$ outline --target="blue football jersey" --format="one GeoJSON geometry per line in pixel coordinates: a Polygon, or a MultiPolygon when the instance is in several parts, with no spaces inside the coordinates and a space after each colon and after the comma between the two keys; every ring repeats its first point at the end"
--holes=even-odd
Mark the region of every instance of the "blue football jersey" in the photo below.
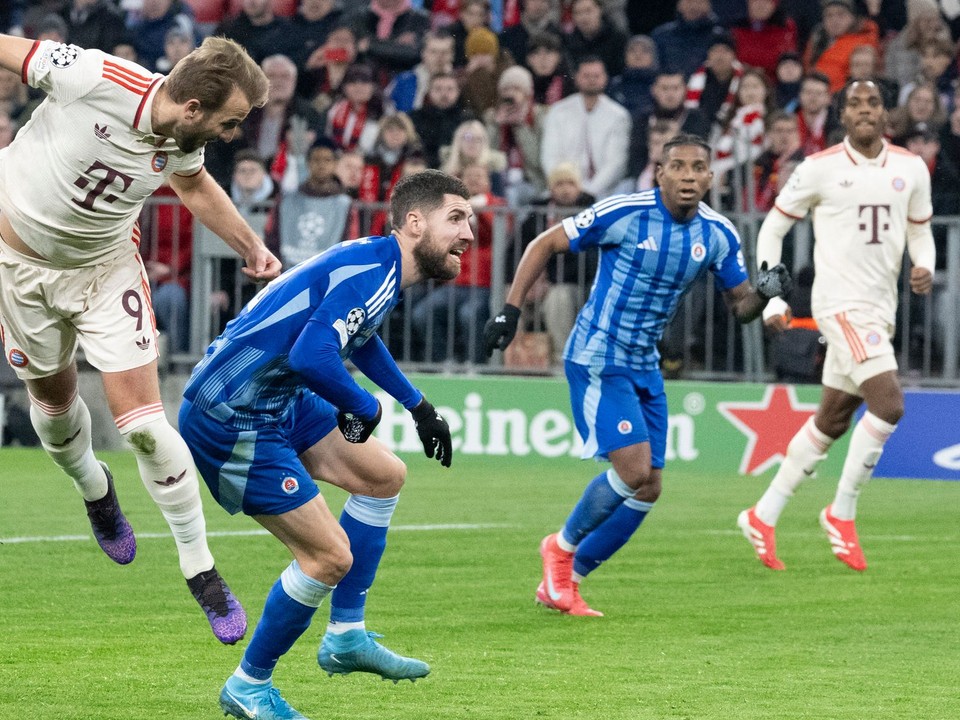
{"type": "Polygon", "coordinates": [[[183,395],[198,409],[240,428],[252,428],[272,416],[281,417],[297,393],[311,390],[341,409],[370,417],[376,412],[376,400],[353,380],[342,361],[352,357],[359,368],[409,409],[422,397],[404,377],[375,333],[400,297],[401,254],[398,242],[393,236],[367,238],[341,243],[289,270],[261,290],[213,342],[187,384],[183,395]]]}
{"type": "Polygon", "coordinates": [[[731,222],[702,202],[693,218],[685,222],[676,221],[663,204],[659,188],[635,194],[611,196],[562,222],[573,252],[592,247],[600,247],[600,263],[589,298],[579,314],[565,349],[565,359],[578,364],[598,367],[611,365],[646,371],[659,367],[658,342],[685,292],[709,269],[716,277],[722,290],[728,290],[748,279],[737,231],[731,222]]]}

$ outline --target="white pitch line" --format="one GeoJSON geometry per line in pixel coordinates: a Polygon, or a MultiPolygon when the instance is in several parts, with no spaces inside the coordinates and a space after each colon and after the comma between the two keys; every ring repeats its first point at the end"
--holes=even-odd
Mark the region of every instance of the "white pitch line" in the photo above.
{"type": "MultiPolygon", "coordinates": [[[[916,542],[956,542],[959,538],[955,536],[937,537],[905,535],[871,535],[865,536],[871,541],[916,542]]],[[[716,536],[742,536],[742,532],[738,530],[703,529],[698,531],[701,534],[716,536]]],[[[799,533],[790,532],[791,537],[798,536],[806,538],[813,537],[823,537],[824,533],[805,532],[799,533]]]]}
{"type": "MultiPolygon", "coordinates": [[[[399,525],[390,527],[390,531],[408,531],[479,530],[495,529],[515,527],[507,524],[481,523],[477,524],[443,524],[399,525]]],[[[32,543],[93,541],[92,535],[59,535],[57,536],[27,536],[0,538],[0,545],[7,544],[21,544],[32,543]]],[[[251,529],[232,531],[211,531],[207,533],[207,537],[264,536],[270,533],[263,529],[251,529]]],[[[137,539],[164,539],[172,537],[170,533],[158,533],[136,532],[137,539]]]]}

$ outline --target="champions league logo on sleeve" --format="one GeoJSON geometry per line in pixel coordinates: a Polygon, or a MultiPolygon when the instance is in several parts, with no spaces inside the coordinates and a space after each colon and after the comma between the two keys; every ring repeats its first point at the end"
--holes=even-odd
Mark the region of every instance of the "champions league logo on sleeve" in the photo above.
{"type": "Polygon", "coordinates": [[[581,229],[585,229],[591,226],[595,220],[595,213],[593,208],[587,208],[576,215],[574,219],[574,224],[581,229]]]}
{"type": "Polygon", "coordinates": [[[347,315],[345,326],[348,335],[354,335],[358,331],[366,316],[364,310],[360,308],[353,308],[347,315]]]}
{"type": "Polygon", "coordinates": [[[74,45],[60,44],[50,51],[49,58],[52,65],[57,68],[64,68],[68,67],[76,62],[80,53],[80,48],[74,45]]]}

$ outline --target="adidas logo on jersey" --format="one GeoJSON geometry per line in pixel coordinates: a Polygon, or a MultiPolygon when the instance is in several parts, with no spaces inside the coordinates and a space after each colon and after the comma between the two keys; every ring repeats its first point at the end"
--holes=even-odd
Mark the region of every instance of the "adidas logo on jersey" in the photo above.
{"type": "Polygon", "coordinates": [[[95,123],[94,131],[96,136],[100,139],[105,140],[111,136],[109,132],[107,131],[108,127],[107,125],[102,126],[102,127],[95,123]]]}
{"type": "Polygon", "coordinates": [[[646,240],[643,241],[638,244],[638,249],[656,252],[659,248],[657,243],[653,236],[649,236],[646,240]]]}
{"type": "Polygon", "coordinates": [[[142,350],[146,350],[150,347],[151,341],[148,337],[143,336],[138,340],[136,342],[137,346],[142,350]]]}

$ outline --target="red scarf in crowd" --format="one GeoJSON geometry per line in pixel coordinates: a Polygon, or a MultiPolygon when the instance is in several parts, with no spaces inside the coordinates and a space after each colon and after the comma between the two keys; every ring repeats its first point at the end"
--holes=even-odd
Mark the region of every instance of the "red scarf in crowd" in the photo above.
{"type": "Polygon", "coordinates": [[[366,123],[367,113],[367,107],[365,103],[357,112],[353,109],[349,101],[344,99],[339,101],[330,109],[331,118],[329,133],[330,138],[341,150],[348,151],[354,150],[358,144],[366,123]],[[348,136],[346,131],[352,117],[353,123],[348,136]]]}
{"type": "MultiPolygon", "coordinates": [[[[717,112],[716,119],[722,124],[726,124],[730,119],[736,100],[736,95],[744,70],[743,65],[738,61],[733,61],[733,75],[730,81],[726,96],[717,112]]],[[[684,105],[688,109],[699,109],[701,96],[706,84],[706,67],[702,66],[688,79],[686,97],[684,105]]]]}

